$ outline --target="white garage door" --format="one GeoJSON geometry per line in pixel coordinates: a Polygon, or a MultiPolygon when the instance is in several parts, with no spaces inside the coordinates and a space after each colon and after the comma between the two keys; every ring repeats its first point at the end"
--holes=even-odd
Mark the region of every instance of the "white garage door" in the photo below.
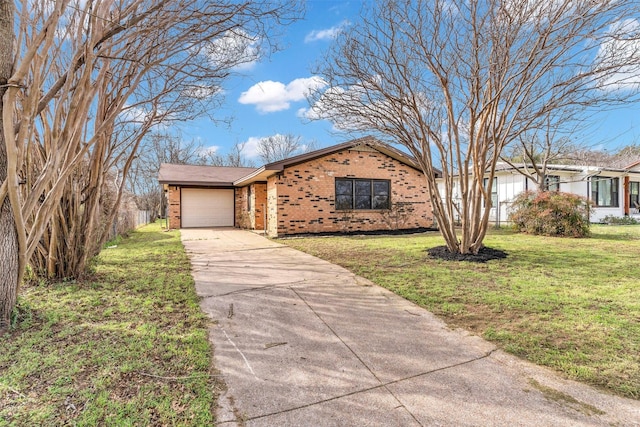
{"type": "Polygon", "coordinates": [[[205,227],[228,226],[234,226],[234,193],[233,189],[191,189],[183,188],[181,194],[181,226],[186,228],[191,227],[205,227]]]}

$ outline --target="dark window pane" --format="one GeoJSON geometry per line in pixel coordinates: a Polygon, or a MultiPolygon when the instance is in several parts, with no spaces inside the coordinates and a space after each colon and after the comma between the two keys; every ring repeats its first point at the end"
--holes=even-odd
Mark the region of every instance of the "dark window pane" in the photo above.
{"type": "Polygon", "coordinates": [[[355,199],[356,206],[354,207],[357,209],[371,209],[371,198],[368,194],[364,196],[356,196],[355,199]]]}
{"type": "Polygon", "coordinates": [[[372,204],[374,209],[389,209],[389,181],[373,181],[373,199],[372,204]]]}
{"type": "Polygon", "coordinates": [[[389,182],[387,181],[374,181],[373,184],[373,192],[375,196],[388,196],[389,194],[389,182]]]}
{"type": "Polygon", "coordinates": [[[349,195],[353,194],[353,181],[351,180],[336,180],[336,194],[339,195],[349,195]]]}
{"type": "Polygon", "coordinates": [[[362,196],[370,196],[371,194],[371,181],[367,180],[358,180],[356,181],[355,182],[355,193],[357,197],[362,196]]]}
{"type": "Polygon", "coordinates": [[[375,195],[373,199],[373,204],[372,208],[375,209],[389,209],[389,200],[388,196],[384,195],[375,195]]]}
{"type": "Polygon", "coordinates": [[[339,210],[346,210],[353,209],[352,203],[353,199],[351,195],[336,195],[336,209],[339,210]]]}

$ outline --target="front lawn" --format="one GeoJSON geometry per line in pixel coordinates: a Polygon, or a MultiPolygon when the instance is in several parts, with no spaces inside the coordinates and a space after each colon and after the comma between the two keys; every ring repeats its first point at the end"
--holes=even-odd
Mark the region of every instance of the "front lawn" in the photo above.
{"type": "Polygon", "coordinates": [[[440,316],[451,326],[472,331],[495,343],[506,351],[536,363],[554,368],[571,378],[604,388],[623,396],[640,399],[640,226],[593,226],[591,239],[554,238],[524,235],[505,230],[492,231],[485,240],[486,246],[508,252],[508,258],[483,264],[439,260],[428,257],[426,249],[444,244],[438,233],[398,236],[360,236],[287,239],[286,244],[343,266],[412,301],[440,316]]]}
{"type": "Polygon", "coordinates": [[[200,311],[190,272],[190,265],[177,232],[162,232],[159,224],[151,224],[140,229],[114,247],[102,251],[91,279],[81,283],[72,281],[45,285],[33,285],[22,290],[14,330],[0,338],[0,426],[117,425],[174,425],[192,426],[213,425],[214,390],[220,387],[211,368],[211,349],[207,333],[207,319],[200,311]]]}

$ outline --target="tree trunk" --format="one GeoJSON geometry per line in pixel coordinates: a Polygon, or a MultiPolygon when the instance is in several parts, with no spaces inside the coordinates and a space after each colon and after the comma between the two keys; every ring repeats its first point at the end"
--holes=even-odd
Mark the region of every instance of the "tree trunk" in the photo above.
{"type": "MultiPolygon", "coordinates": [[[[19,251],[18,238],[15,221],[8,196],[0,198],[0,334],[9,326],[10,316],[16,302],[18,286],[19,268],[18,255],[19,251]]],[[[7,155],[5,133],[7,128],[11,131],[13,127],[11,123],[4,124],[2,112],[4,108],[14,108],[10,105],[5,105],[3,100],[6,90],[6,85],[12,73],[13,67],[13,48],[14,36],[13,32],[14,4],[13,0],[0,0],[0,185],[7,180],[7,155]]]]}

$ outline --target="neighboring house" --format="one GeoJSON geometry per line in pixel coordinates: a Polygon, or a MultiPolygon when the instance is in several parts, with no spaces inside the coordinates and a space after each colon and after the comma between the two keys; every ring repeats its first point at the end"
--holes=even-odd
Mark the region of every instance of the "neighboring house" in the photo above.
{"type": "MultiPolygon", "coordinates": [[[[635,216],[640,216],[640,161],[622,169],[591,166],[584,166],[548,165],[546,181],[549,190],[571,193],[585,197],[593,202],[594,208],[590,214],[590,221],[594,223],[601,222],[607,216],[621,217],[626,215],[635,216]]],[[[515,168],[505,163],[501,163],[497,166],[492,187],[492,205],[490,215],[490,221],[499,224],[507,223],[512,201],[520,193],[527,190],[536,190],[538,186],[534,182],[524,176],[515,168]]],[[[485,178],[485,187],[489,178],[487,174],[485,178]]],[[[521,169],[525,165],[515,165],[521,169]]]]}
{"type": "Polygon", "coordinates": [[[270,237],[306,233],[366,231],[425,228],[433,226],[432,208],[423,173],[408,155],[371,137],[366,137],[265,165],[258,168],[242,168],[162,164],[159,174],[159,182],[164,186],[168,201],[169,228],[234,226],[247,229],[264,230],[270,237]]]}

